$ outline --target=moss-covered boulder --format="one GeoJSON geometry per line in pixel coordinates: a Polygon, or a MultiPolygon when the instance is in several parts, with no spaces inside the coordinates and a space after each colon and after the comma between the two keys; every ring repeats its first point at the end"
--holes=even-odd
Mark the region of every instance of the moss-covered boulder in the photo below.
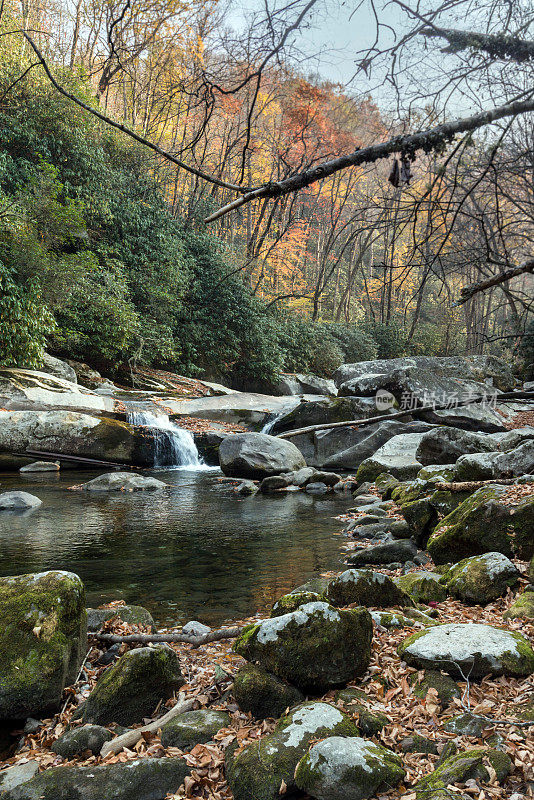
{"type": "Polygon", "coordinates": [[[436,754],[438,753],[436,742],[429,738],[416,733],[413,734],[413,735],[406,737],[400,742],[399,746],[402,752],[407,753],[436,754]]]}
{"type": "Polygon", "coordinates": [[[369,570],[349,569],[330,581],[326,592],[326,596],[329,602],[338,607],[344,607],[356,603],[363,606],[382,608],[413,605],[410,598],[392,579],[381,573],[369,570]]]}
{"type": "Polygon", "coordinates": [[[460,492],[453,492],[445,490],[436,490],[431,494],[429,499],[432,505],[435,509],[440,517],[444,517],[450,514],[462,503],[470,496],[470,492],[466,491],[460,492]]]}
{"type": "Polygon", "coordinates": [[[431,531],[438,519],[438,515],[436,510],[427,496],[401,505],[401,512],[413,533],[418,543],[425,543],[431,531]]]}
{"type": "Polygon", "coordinates": [[[235,700],[241,711],[249,712],[257,719],[278,718],[289,708],[304,701],[304,695],[297,689],[281,679],[258,666],[253,664],[246,664],[238,670],[235,675],[233,689],[235,700]]]}
{"type": "Polygon", "coordinates": [[[461,698],[461,691],[458,685],[449,674],[436,670],[427,670],[421,678],[416,672],[412,686],[412,691],[414,695],[422,699],[426,699],[429,691],[434,689],[437,694],[437,698],[442,707],[446,707],[456,698],[461,698]]]}
{"type": "Polygon", "coordinates": [[[456,715],[446,722],[443,729],[449,733],[453,733],[459,736],[481,737],[485,728],[491,726],[491,723],[484,717],[470,712],[466,712],[461,714],[456,715]]]}
{"type": "Polygon", "coordinates": [[[315,592],[294,592],[284,595],[278,599],[272,607],[270,616],[274,617],[293,612],[301,606],[311,602],[321,601],[324,599],[322,595],[315,592]]]}
{"type": "Polygon", "coordinates": [[[312,741],[335,735],[352,737],[358,735],[358,731],[354,723],[347,714],[327,703],[321,702],[311,702],[300,705],[279,720],[273,732],[256,743],[249,745],[239,753],[229,748],[226,758],[226,770],[227,778],[235,800],[279,800],[279,792],[283,781],[286,785],[289,793],[297,789],[294,778],[295,769],[299,761],[306,753],[312,741]]]}
{"type": "Polygon", "coordinates": [[[368,698],[363,691],[352,687],[348,687],[335,693],[336,704],[343,703],[343,708],[353,715],[357,715],[357,725],[360,732],[365,736],[374,736],[379,734],[390,722],[388,716],[384,713],[368,706],[368,698]]]}
{"type": "Polygon", "coordinates": [[[534,619],[534,591],[526,591],[521,594],[517,595],[514,601],[507,611],[504,613],[503,617],[505,620],[512,619],[534,619]]]}
{"type": "Polygon", "coordinates": [[[432,793],[445,789],[451,785],[462,784],[471,779],[486,782],[490,781],[492,774],[496,774],[497,780],[503,781],[512,770],[512,763],[510,757],[502,751],[491,749],[477,749],[464,751],[445,760],[430,774],[423,777],[416,785],[416,794],[417,800],[426,800],[430,797],[439,796],[432,793]],[[491,766],[491,772],[487,768],[491,766]]]}
{"type": "Polygon", "coordinates": [[[211,741],[219,730],[229,725],[231,718],[228,712],[209,709],[201,709],[183,713],[172,719],[161,728],[161,742],[164,747],[177,747],[183,750],[190,750],[197,744],[211,741]]]}
{"type": "Polygon", "coordinates": [[[155,624],[151,614],[146,608],[134,605],[126,605],[113,608],[87,608],[87,626],[89,632],[97,632],[102,628],[103,624],[111,619],[115,618],[132,626],[142,626],[148,628],[153,634],[156,630],[155,624]]]}
{"type": "Polygon", "coordinates": [[[407,638],[399,647],[399,654],[409,665],[417,668],[442,670],[455,677],[462,677],[469,674],[472,679],[481,678],[486,675],[508,675],[516,677],[528,676],[534,672],[534,651],[526,638],[520,633],[508,631],[482,624],[449,623],[430,627],[407,638]]]}
{"type": "Polygon", "coordinates": [[[146,758],[123,763],[83,766],[64,766],[48,769],[27,782],[7,792],[2,796],[2,800],[74,800],[78,798],[85,800],[149,800],[160,800],[170,794],[175,794],[190,771],[182,758],[146,758]]]}
{"type": "Polygon", "coordinates": [[[375,795],[382,789],[387,790],[401,782],[405,775],[400,756],[380,745],[358,737],[344,737],[337,736],[326,738],[311,747],[308,753],[300,760],[295,773],[295,780],[299,788],[318,800],[364,800],[375,795]]]}
{"type": "Polygon", "coordinates": [[[442,602],[447,598],[447,592],[441,581],[441,576],[439,574],[429,571],[421,571],[406,574],[395,579],[396,585],[417,603],[442,602]]]}
{"type": "Polygon", "coordinates": [[[288,681],[304,692],[320,692],[343,684],[364,673],[370,661],[372,632],[372,620],[366,609],[360,608],[344,611],[339,611],[326,603],[316,602],[306,604],[293,612],[248,626],[234,644],[234,651],[249,661],[257,661],[266,670],[288,681]]]}
{"type": "Polygon", "coordinates": [[[519,579],[519,572],[513,563],[503,554],[498,552],[493,552],[478,556],[474,556],[463,560],[453,566],[443,577],[449,592],[454,596],[466,603],[470,603],[484,605],[506,594],[507,589],[516,585],[519,579]]]}
{"type": "Polygon", "coordinates": [[[96,725],[85,725],[67,731],[53,743],[51,747],[52,751],[56,753],[66,760],[71,759],[87,751],[91,751],[95,756],[99,754],[105,742],[110,741],[113,737],[112,733],[102,726],[96,725]]]}
{"type": "Polygon", "coordinates": [[[29,716],[38,717],[58,709],[65,686],[73,683],[87,649],[87,636],[84,587],[79,577],[71,572],[50,571],[36,574],[0,578],[0,719],[21,719],[29,716]]]}
{"type": "Polygon", "coordinates": [[[185,681],[181,673],[179,661],[175,652],[167,647],[144,647],[127,652],[112,666],[102,676],[84,704],[82,712],[83,721],[103,725],[107,725],[113,722],[126,726],[139,722],[154,711],[159,701],[168,699],[185,681]]]}
{"type": "Polygon", "coordinates": [[[534,552],[534,540],[532,533],[534,522],[534,495],[518,502],[507,486],[490,484],[477,490],[436,526],[428,541],[428,551],[437,564],[460,561],[460,559],[489,552],[499,552],[509,557],[516,555],[521,558],[530,558],[534,552]]]}
{"type": "Polygon", "coordinates": [[[457,460],[455,470],[456,480],[462,481],[483,480],[514,476],[515,477],[530,474],[534,471],[534,440],[523,441],[519,446],[506,452],[480,453],[462,456],[457,460]]]}
{"type": "Polygon", "coordinates": [[[400,481],[392,475],[388,473],[382,473],[375,479],[376,486],[381,496],[385,500],[390,499],[392,491],[399,485],[400,481]]]}

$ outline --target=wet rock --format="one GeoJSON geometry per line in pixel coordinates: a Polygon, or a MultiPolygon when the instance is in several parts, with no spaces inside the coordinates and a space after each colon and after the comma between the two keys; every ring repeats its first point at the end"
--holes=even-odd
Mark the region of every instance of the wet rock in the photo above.
{"type": "Polygon", "coordinates": [[[143,647],[127,652],[111,667],[102,676],[84,704],[82,714],[83,721],[103,725],[107,725],[113,722],[126,726],[140,722],[152,713],[160,700],[166,700],[185,682],[181,672],[178,658],[172,649],[165,647],[143,647]]]}
{"type": "Polygon", "coordinates": [[[314,477],[314,481],[322,483],[328,486],[328,487],[332,487],[341,480],[341,476],[337,473],[324,471],[316,471],[314,477]]]}
{"type": "Polygon", "coordinates": [[[189,773],[189,769],[182,758],[146,758],[122,763],[84,766],[62,766],[44,771],[28,782],[7,792],[1,800],[73,800],[78,797],[84,800],[101,800],[105,799],[122,800],[160,800],[170,794],[175,794],[189,773]]]}
{"type": "Polygon", "coordinates": [[[443,577],[450,593],[464,602],[484,605],[506,594],[508,588],[517,585],[519,578],[519,572],[513,563],[501,553],[493,552],[478,556],[474,556],[463,560],[453,566],[443,577]]]}
{"type": "Polygon", "coordinates": [[[240,495],[249,496],[253,495],[257,493],[259,489],[258,485],[251,480],[245,480],[235,487],[234,492],[240,495]]]}
{"type": "Polygon", "coordinates": [[[55,461],[54,462],[48,461],[39,461],[29,464],[25,465],[20,468],[19,473],[24,473],[56,472],[60,471],[60,466],[59,462],[55,461]]]}
{"type": "Polygon", "coordinates": [[[61,702],[63,689],[75,680],[80,665],[86,653],[87,643],[84,587],[79,577],[71,572],[50,571],[36,574],[0,578],[0,719],[23,719],[57,710],[61,702]]]}
{"type": "Polygon", "coordinates": [[[442,576],[436,573],[427,571],[423,572],[421,571],[406,574],[395,579],[396,584],[417,603],[442,602],[447,598],[447,592],[445,586],[440,582],[442,576]]]}
{"type": "Polygon", "coordinates": [[[399,648],[399,655],[411,666],[424,669],[440,669],[455,677],[469,674],[472,679],[481,678],[485,675],[508,675],[518,677],[531,675],[534,671],[534,651],[526,638],[517,632],[506,631],[483,624],[471,624],[452,623],[431,627],[408,638],[399,648]]]}
{"type": "Polygon", "coordinates": [[[465,712],[454,717],[447,722],[444,726],[445,731],[461,736],[469,736],[478,738],[482,736],[484,729],[492,725],[483,717],[469,712],[465,712]]]}
{"type": "Polygon", "coordinates": [[[282,781],[286,784],[288,794],[297,790],[294,775],[297,764],[307,751],[312,741],[333,735],[348,736],[356,736],[359,732],[350,717],[330,704],[322,702],[309,702],[296,707],[286,716],[279,720],[272,734],[262,738],[260,742],[249,745],[236,756],[231,748],[227,751],[226,762],[227,778],[235,800],[278,800],[282,781]]]}
{"type": "Polygon", "coordinates": [[[37,497],[24,491],[9,491],[0,494],[0,511],[4,510],[8,511],[12,510],[21,511],[38,508],[43,502],[37,497]]]}
{"type": "Polygon", "coordinates": [[[89,481],[81,486],[82,490],[91,492],[128,491],[151,491],[160,490],[168,486],[165,483],[152,477],[148,477],[130,472],[112,472],[103,474],[89,481]]]}
{"type": "Polygon", "coordinates": [[[147,627],[153,634],[156,630],[154,621],[149,611],[143,607],[132,605],[126,605],[113,608],[107,608],[101,609],[87,608],[87,627],[89,632],[96,632],[100,631],[104,623],[111,619],[116,618],[130,625],[147,627]]]}
{"type": "Polygon", "coordinates": [[[314,482],[312,483],[307,483],[305,491],[310,494],[320,495],[328,493],[328,487],[325,483],[319,482],[314,482]]]}
{"type": "Polygon", "coordinates": [[[74,728],[66,732],[52,744],[51,750],[59,755],[66,760],[71,759],[89,750],[95,755],[99,754],[105,742],[110,741],[113,737],[112,733],[102,726],[96,725],[84,725],[86,726],[74,728]]]}
{"type": "Polygon", "coordinates": [[[298,689],[258,666],[253,664],[247,664],[238,670],[235,676],[233,690],[235,700],[241,711],[251,713],[255,719],[278,718],[289,708],[303,702],[304,696],[298,689]]]}
{"type": "Polygon", "coordinates": [[[291,473],[288,473],[286,476],[282,475],[268,476],[262,480],[259,488],[262,493],[269,493],[289,486],[291,482],[291,473]]]}
{"type": "Polygon", "coordinates": [[[394,476],[386,472],[384,472],[377,476],[376,481],[375,479],[376,486],[381,496],[385,500],[390,499],[392,491],[399,485],[400,481],[394,476]]]}
{"type": "Polygon", "coordinates": [[[306,465],[302,454],[292,442],[265,434],[257,433],[241,433],[227,436],[220,445],[219,452],[220,466],[226,476],[254,479],[261,479],[265,477],[298,470],[306,465]]]}
{"type": "Polygon", "coordinates": [[[302,691],[319,692],[345,683],[363,673],[369,664],[372,633],[372,621],[368,612],[361,607],[348,611],[339,611],[326,603],[315,602],[306,604],[293,612],[248,626],[234,644],[234,651],[249,661],[259,662],[264,669],[293,684],[302,691]]]}
{"type": "Polygon", "coordinates": [[[411,605],[410,599],[395,583],[392,579],[381,573],[367,570],[349,569],[330,581],[326,593],[327,600],[334,605],[342,607],[356,603],[363,606],[386,608],[397,606],[411,605]]]}
{"type": "Polygon", "coordinates": [[[161,727],[161,742],[164,747],[177,747],[183,750],[190,750],[197,744],[202,744],[211,740],[220,729],[228,726],[231,719],[229,712],[207,709],[202,709],[195,711],[190,711],[179,715],[161,727]]]}
{"type": "Polygon", "coordinates": [[[326,738],[311,747],[308,753],[300,760],[295,773],[295,781],[299,788],[318,800],[362,800],[374,796],[382,789],[389,789],[402,781],[405,775],[400,756],[380,745],[357,737],[344,738],[337,736],[326,738]]]}
{"type": "Polygon", "coordinates": [[[403,563],[412,559],[417,555],[418,550],[414,542],[408,539],[402,539],[371,546],[357,551],[350,555],[347,563],[355,566],[388,564],[396,561],[403,563]]]}
{"type": "Polygon", "coordinates": [[[310,467],[304,467],[291,474],[291,480],[294,485],[301,487],[305,486],[306,484],[314,481],[316,476],[317,472],[314,468],[310,467]]]}
{"type": "Polygon", "coordinates": [[[353,501],[355,508],[377,504],[380,502],[379,498],[373,495],[361,494],[355,496],[353,501]]]}

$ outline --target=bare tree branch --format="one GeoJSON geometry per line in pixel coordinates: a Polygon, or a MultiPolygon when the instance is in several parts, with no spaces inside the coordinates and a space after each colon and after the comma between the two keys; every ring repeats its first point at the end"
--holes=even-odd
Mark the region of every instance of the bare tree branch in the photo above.
{"type": "Polygon", "coordinates": [[[480,33],[441,28],[433,26],[420,30],[422,35],[431,38],[444,38],[450,43],[442,52],[455,53],[467,49],[471,49],[479,51],[484,51],[493,58],[509,58],[517,62],[523,62],[534,59],[534,41],[528,41],[504,34],[496,35],[489,35],[480,33]]]}
{"type": "Polygon", "coordinates": [[[497,275],[463,288],[460,293],[460,299],[452,305],[459,306],[465,303],[469,300],[476,294],[487,289],[501,284],[508,281],[517,276],[527,273],[534,273],[534,257],[527,260],[517,267],[509,269],[497,275]]]}

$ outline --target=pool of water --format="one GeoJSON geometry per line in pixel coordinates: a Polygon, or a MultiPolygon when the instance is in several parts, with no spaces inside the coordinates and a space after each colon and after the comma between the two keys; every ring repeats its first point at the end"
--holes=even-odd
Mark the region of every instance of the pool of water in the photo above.
{"type": "Polygon", "coordinates": [[[22,489],[38,496],[43,502],[37,510],[22,513],[0,512],[0,575],[8,575],[55,569],[71,570],[80,575],[86,586],[88,606],[119,599],[148,607],[159,623],[179,623],[194,618],[213,626],[245,617],[269,607],[278,597],[320,572],[341,567],[339,532],[342,524],[333,518],[351,505],[351,497],[315,497],[300,493],[238,498],[218,471],[159,470],[152,474],[171,485],[161,493],[91,493],[67,490],[69,486],[85,482],[100,473],[75,471],[57,473],[0,475],[0,491],[22,489]]]}

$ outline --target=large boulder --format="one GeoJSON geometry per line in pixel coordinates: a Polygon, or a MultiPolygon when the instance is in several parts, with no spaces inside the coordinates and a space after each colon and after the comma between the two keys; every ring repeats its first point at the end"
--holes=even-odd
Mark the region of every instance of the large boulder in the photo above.
{"type": "Polygon", "coordinates": [[[400,783],[405,775],[401,756],[379,744],[357,737],[344,737],[337,736],[326,738],[311,747],[307,754],[300,760],[295,772],[295,781],[298,787],[316,800],[364,800],[375,795],[382,790],[388,790],[400,783]]]}
{"type": "Polygon", "coordinates": [[[479,679],[486,675],[522,677],[534,674],[534,652],[528,640],[520,633],[502,630],[488,625],[476,624],[450,623],[431,627],[406,639],[399,647],[399,654],[409,665],[419,669],[442,670],[457,678],[464,678],[467,674],[472,679],[479,679]]]}
{"type": "Polygon", "coordinates": [[[254,664],[246,664],[237,671],[234,678],[233,691],[235,700],[241,711],[250,712],[255,719],[278,718],[289,708],[300,703],[304,700],[303,694],[297,689],[269,672],[254,664]]]}
{"type": "Polygon", "coordinates": [[[428,571],[420,571],[405,574],[395,579],[395,583],[400,589],[411,597],[416,603],[442,602],[446,599],[447,595],[446,589],[441,582],[441,575],[428,571]]]}
{"type": "Polygon", "coordinates": [[[184,751],[192,749],[195,745],[211,741],[221,728],[225,728],[230,724],[231,718],[228,712],[209,709],[198,709],[200,710],[186,712],[177,716],[161,727],[161,740],[163,747],[177,747],[184,751]]]}
{"type": "Polygon", "coordinates": [[[309,394],[333,396],[337,395],[337,389],[333,380],[319,377],[311,374],[285,373],[281,373],[276,383],[276,388],[281,395],[294,395],[309,394]]]}
{"type": "Polygon", "coordinates": [[[534,495],[526,496],[518,495],[514,490],[518,487],[489,484],[477,490],[439,523],[434,529],[428,541],[428,551],[437,564],[455,562],[473,555],[481,555],[488,552],[499,552],[509,557],[516,555],[521,558],[530,558],[534,553],[534,541],[532,534],[534,523],[534,495]]]}
{"type": "Polygon", "coordinates": [[[351,553],[347,559],[347,563],[356,566],[377,565],[381,565],[393,563],[405,563],[413,560],[418,553],[417,545],[410,539],[401,539],[386,542],[379,544],[361,548],[351,553]]]}
{"type": "Polygon", "coordinates": [[[152,713],[160,700],[166,700],[185,682],[180,670],[179,660],[175,652],[169,647],[141,647],[125,653],[113,666],[109,667],[100,679],[83,706],[81,713],[83,721],[100,725],[115,723],[125,726],[140,722],[152,713]]]}
{"type": "Polygon", "coordinates": [[[409,597],[396,585],[392,579],[381,573],[367,570],[349,569],[330,581],[326,594],[329,602],[336,606],[346,606],[356,603],[362,606],[381,608],[412,605],[409,597]]]}
{"type": "Polygon", "coordinates": [[[506,594],[508,588],[517,585],[519,578],[519,573],[516,567],[506,556],[499,552],[491,552],[480,556],[476,556],[465,559],[454,565],[443,578],[450,593],[464,602],[484,605],[506,594]]]}
{"type": "Polygon", "coordinates": [[[154,491],[164,489],[168,484],[152,477],[142,475],[130,472],[109,472],[101,475],[89,481],[81,486],[82,491],[95,492],[106,492],[119,491],[123,492],[144,491],[154,491]]]}
{"type": "Polygon", "coordinates": [[[403,481],[415,478],[423,465],[417,460],[416,453],[424,433],[400,434],[392,438],[372,455],[361,463],[356,474],[357,482],[373,481],[382,473],[388,473],[403,481]]]}
{"type": "Polygon", "coordinates": [[[57,408],[61,408],[84,411],[96,410],[100,411],[113,410],[114,402],[111,398],[104,398],[70,380],[40,371],[9,368],[0,368],[0,408],[11,410],[21,409],[42,410],[57,408]]]}
{"type": "Polygon", "coordinates": [[[235,800],[279,800],[280,787],[284,782],[289,793],[297,791],[294,775],[296,766],[307,751],[313,741],[334,735],[354,737],[358,735],[358,730],[349,716],[328,703],[320,702],[309,702],[296,707],[286,716],[279,720],[273,732],[256,743],[250,744],[242,751],[236,754],[230,747],[227,752],[226,763],[227,778],[235,800]]]}
{"type": "Polygon", "coordinates": [[[372,620],[366,609],[360,608],[341,612],[324,602],[313,602],[300,607],[295,611],[248,626],[234,644],[234,651],[249,661],[257,661],[266,670],[291,683],[304,692],[320,692],[345,683],[364,673],[369,663],[371,654],[372,620]]]}
{"type": "Polygon", "coordinates": [[[12,455],[23,453],[28,449],[53,453],[86,457],[142,466],[152,466],[154,462],[154,443],[143,430],[124,422],[66,410],[32,411],[27,410],[15,411],[0,410],[0,467],[6,468],[17,467],[33,459],[12,455]]]}
{"type": "Polygon", "coordinates": [[[55,357],[45,352],[42,356],[41,360],[43,369],[44,372],[75,384],[77,383],[77,376],[76,372],[70,364],[55,357]]]}
{"type": "Polygon", "coordinates": [[[27,782],[7,792],[2,796],[2,800],[82,800],[134,800],[161,800],[171,794],[174,796],[190,771],[182,758],[145,758],[121,763],[84,766],[65,766],[48,769],[27,782]]]}
{"type": "Polygon", "coordinates": [[[266,434],[256,433],[241,433],[227,436],[220,445],[219,452],[220,466],[226,476],[260,479],[270,475],[274,475],[298,470],[307,465],[301,453],[293,443],[266,434]]]}
{"type": "Polygon", "coordinates": [[[489,452],[497,449],[495,441],[489,435],[467,431],[452,427],[443,426],[431,430],[422,437],[416,452],[417,460],[424,465],[446,465],[456,462],[460,456],[470,453],[480,453],[485,451],[489,452]]]}
{"type": "Polygon", "coordinates": [[[456,463],[455,478],[459,481],[466,481],[489,480],[493,478],[514,477],[534,473],[534,440],[530,439],[524,442],[514,449],[507,452],[489,452],[471,454],[461,456],[456,463]]]}
{"type": "Polygon", "coordinates": [[[23,719],[29,716],[38,717],[57,710],[61,702],[63,689],[74,681],[87,649],[85,598],[84,587],[79,577],[71,572],[50,571],[36,574],[0,578],[0,719],[23,719]]]}
{"type": "Polygon", "coordinates": [[[292,407],[281,411],[272,426],[271,431],[278,434],[283,432],[313,425],[340,422],[356,419],[364,419],[376,415],[376,406],[372,398],[325,398],[302,401],[292,407]]]}

